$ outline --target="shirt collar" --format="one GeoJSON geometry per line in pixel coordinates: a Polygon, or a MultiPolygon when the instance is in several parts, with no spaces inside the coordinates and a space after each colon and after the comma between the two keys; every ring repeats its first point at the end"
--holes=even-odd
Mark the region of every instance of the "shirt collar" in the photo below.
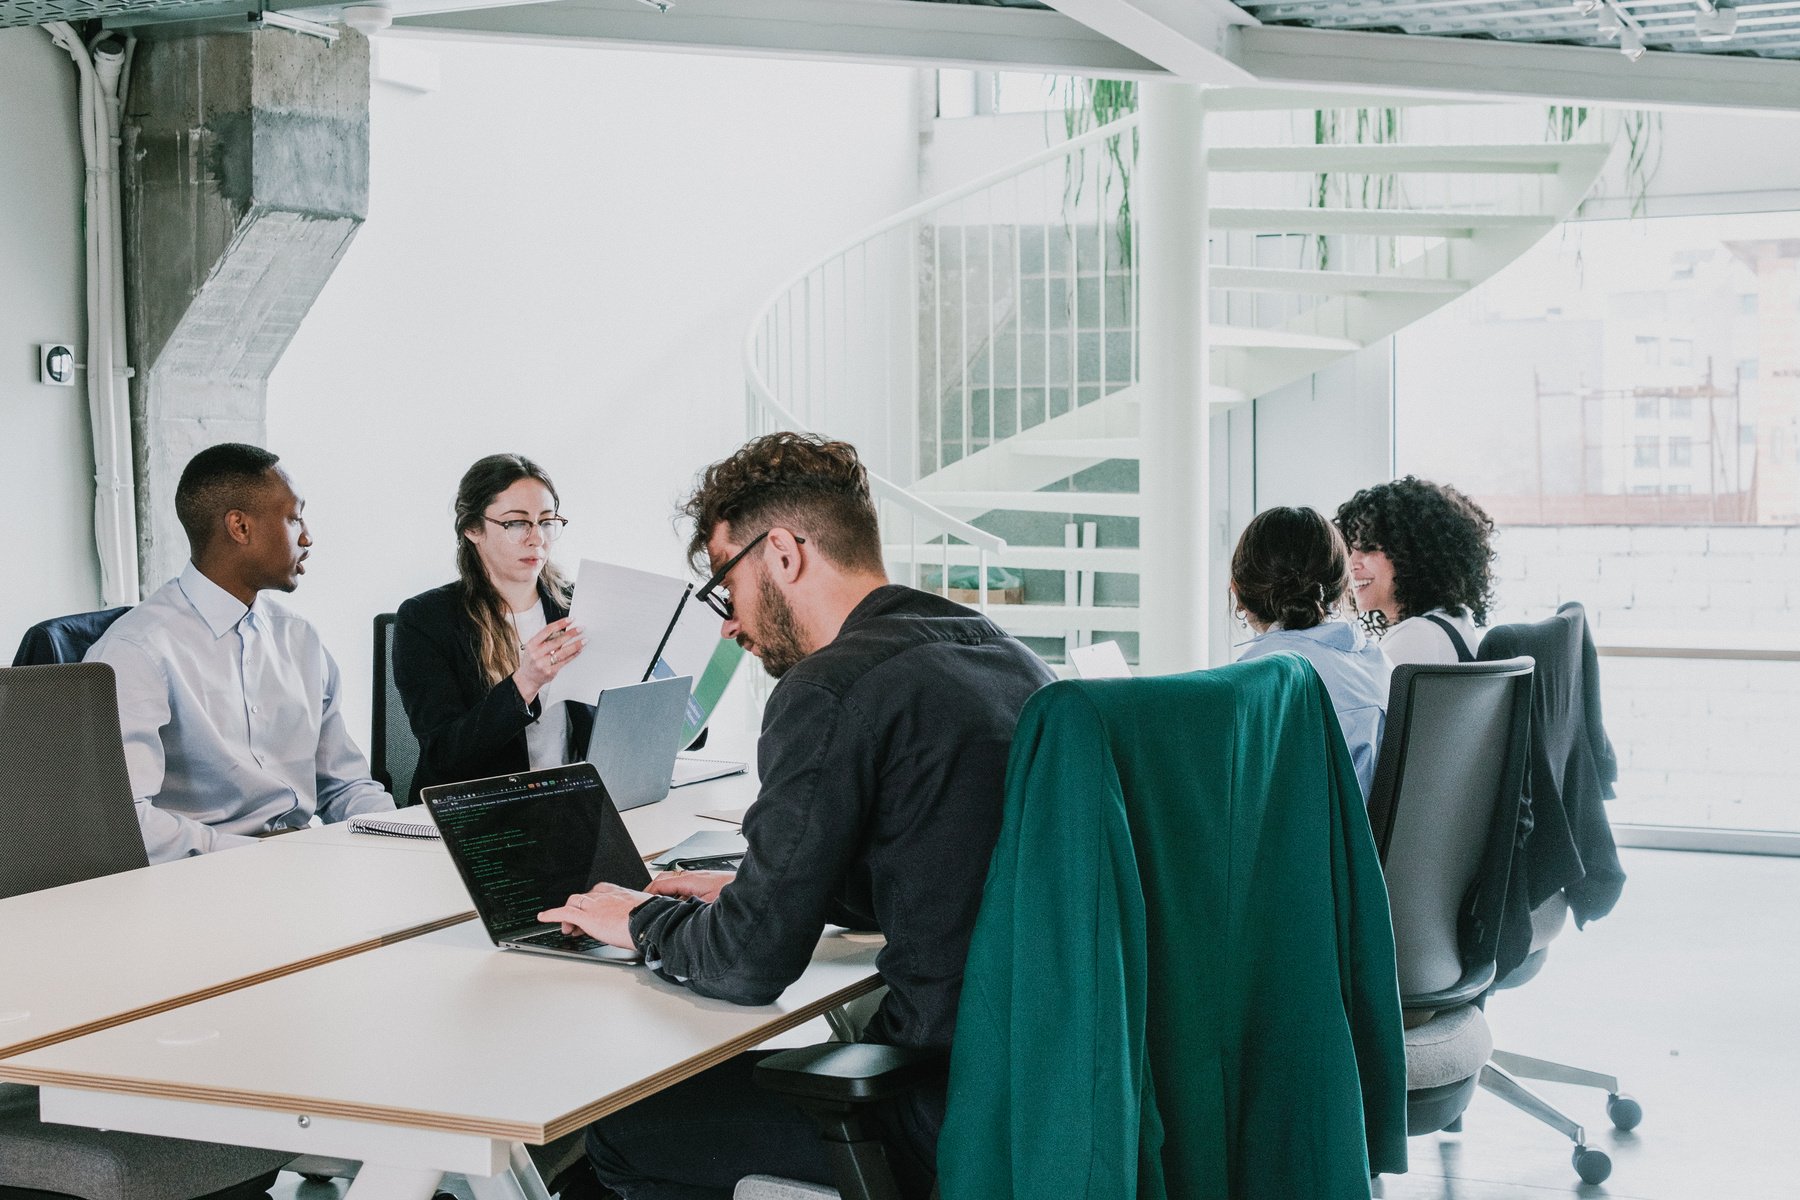
{"type": "Polygon", "coordinates": [[[179,585],[191,605],[208,626],[216,639],[233,630],[247,613],[256,611],[255,605],[248,608],[232,595],[204,574],[190,560],[179,577],[179,585]]]}
{"type": "Polygon", "coordinates": [[[1343,619],[1329,619],[1317,625],[1304,630],[1291,630],[1275,627],[1249,640],[1245,645],[1253,645],[1266,639],[1297,638],[1316,641],[1340,650],[1358,650],[1365,639],[1360,629],[1343,619]]]}

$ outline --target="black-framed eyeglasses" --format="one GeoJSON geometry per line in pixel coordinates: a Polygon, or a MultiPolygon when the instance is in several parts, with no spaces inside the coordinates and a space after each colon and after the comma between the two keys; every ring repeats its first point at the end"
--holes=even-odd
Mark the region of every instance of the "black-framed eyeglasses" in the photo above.
{"type": "Polygon", "coordinates": [[[518,519],[501,520],[483,515],[483,519],[499,527],[512,544],[524,544],[531,529],[536,527],[546,543],[557,541],[568,522],[567,518],[557,515],[536,520],[518,519]]]}
{"type": "MultiPolygon", "coordinates": [[[[693,597],[704,603],[725,621],[733,619],[734,611],[729,588],[724,586],[724,580],[739,563],[768,536],[771,530],[764,530],[749,542],[708,578],[693,597]]],[[[805,537],[795,535],[795,544],[805,544],[805,537]]]]}

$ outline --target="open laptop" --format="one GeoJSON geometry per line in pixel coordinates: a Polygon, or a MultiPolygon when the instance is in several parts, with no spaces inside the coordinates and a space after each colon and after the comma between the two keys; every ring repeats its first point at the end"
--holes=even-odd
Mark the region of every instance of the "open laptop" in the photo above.
{"type": "Polygon", "coordinates": [[[692,683],[692,676],[672,676],[613,688],[600,693],[587,750],[587,761],[596,767],[618,812],[663,800],[670,790],[692,683]]]}
{"type": "Polygon", "coordinates": [[[1117,678],[1130,678],[1132,673],[1117,641],[1104,641],[1081,647],[1071,647],[1067,652],[1067,659],[1077,678],[1086,679],[1117,678]]]}
{"type": "Polygon", "coordinates": [[[537,913],[564,904],[571,895],[587,891],[602,881],[642,891],[650,881],[649,873],[593,764],[578,764],[425,788],[421,793],[490,937],[499,948],[609,962],[638,962],[637,952],[613,947],[581,933],[563,934],[558,926],[538,923],[537,913]]]}

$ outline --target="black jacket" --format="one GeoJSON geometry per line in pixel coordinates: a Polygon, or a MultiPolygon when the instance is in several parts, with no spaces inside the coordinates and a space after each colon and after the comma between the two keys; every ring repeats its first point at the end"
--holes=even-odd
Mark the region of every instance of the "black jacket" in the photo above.
{"type": "Polygon", "coordinates": [[[747,1004],[770,1003],[805,970],[826,922],[880,930],[888,937],[878,967],[890,991],[865,1033],[869,1040],[908,1046],[949,1048],[968,944],[1003,810],[1005,763],[1022,705],[1052,674],[1039,658],[984,617],[952,601],[891,584],[874,591],[851,612],[834,641],[801,661],[784,676],[767,703],[758,750],[760,793],[743,826],[749,849],[736,878],[714,903],[653,899],[633,913],[632,932],[660,973],[707,995],[747,1004]]]}
{"type": "MultiPolygon", "coordinates": [[[[463,584],[453,582],[405,601],[399,608],[393,632],[394,680],[420,748],[419,764],[408,794],[413,803],[423,787],[528,770],[529,764],[526,730],[542,711],[538,700],[527,705],[510,677],[489,686],[478,664],[476,631],[462,610],[463,584]]],[[[564,761],[578,761],[585,756],[595,713],[591,705],[567,702],[569,738],[564,761]]],[[[568,613],[540,589],[546,622],[556,621],[568,613]]]]}
{"type": "MultiPolygon", "coordinates": [[[[1525,655],[1535,660],[1527,795],[1532,824],[1512,876],[1523,885],[1525,906],[1533,910],[1558,891],[1565,892],[1578,926],[1608,914],[1620,896],[1625,881],[1604,804],[1614,793],[1618,764],[1602,722],[1597,655],[1582,606],[1569,602],[1547,621],[1494,627],[1484,635],[1479,656],[1484,661],[1525,655]]],[[[1512,959],[1524,957],[1518,948],[1519,931],[1504,933],[1500,967],[1503,973],[1512,959]]],[[[1521,936],[1529,943],[1529,928],[1521,936]]]]}

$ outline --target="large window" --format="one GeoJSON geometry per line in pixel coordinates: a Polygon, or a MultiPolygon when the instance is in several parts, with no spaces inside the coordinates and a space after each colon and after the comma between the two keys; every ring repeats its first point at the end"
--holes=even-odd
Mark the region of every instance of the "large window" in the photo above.
{"type": "Polygon", "coordinates": [[[1568,599],[1586,604],[1602,644],[1666,647],[1722,657],[1603,658],[1607,719],[1623,768],[1614,821],[1800,832],[1800,662],[1725,657],[1800,645],[1800,213],[1571,223],[1485,285],[1401,334],[1396,343],[1396,454],[1399,470],[1456,484],[1477,497],[1500,524],[1497,621],[1537,619],[1568,599]]]}

